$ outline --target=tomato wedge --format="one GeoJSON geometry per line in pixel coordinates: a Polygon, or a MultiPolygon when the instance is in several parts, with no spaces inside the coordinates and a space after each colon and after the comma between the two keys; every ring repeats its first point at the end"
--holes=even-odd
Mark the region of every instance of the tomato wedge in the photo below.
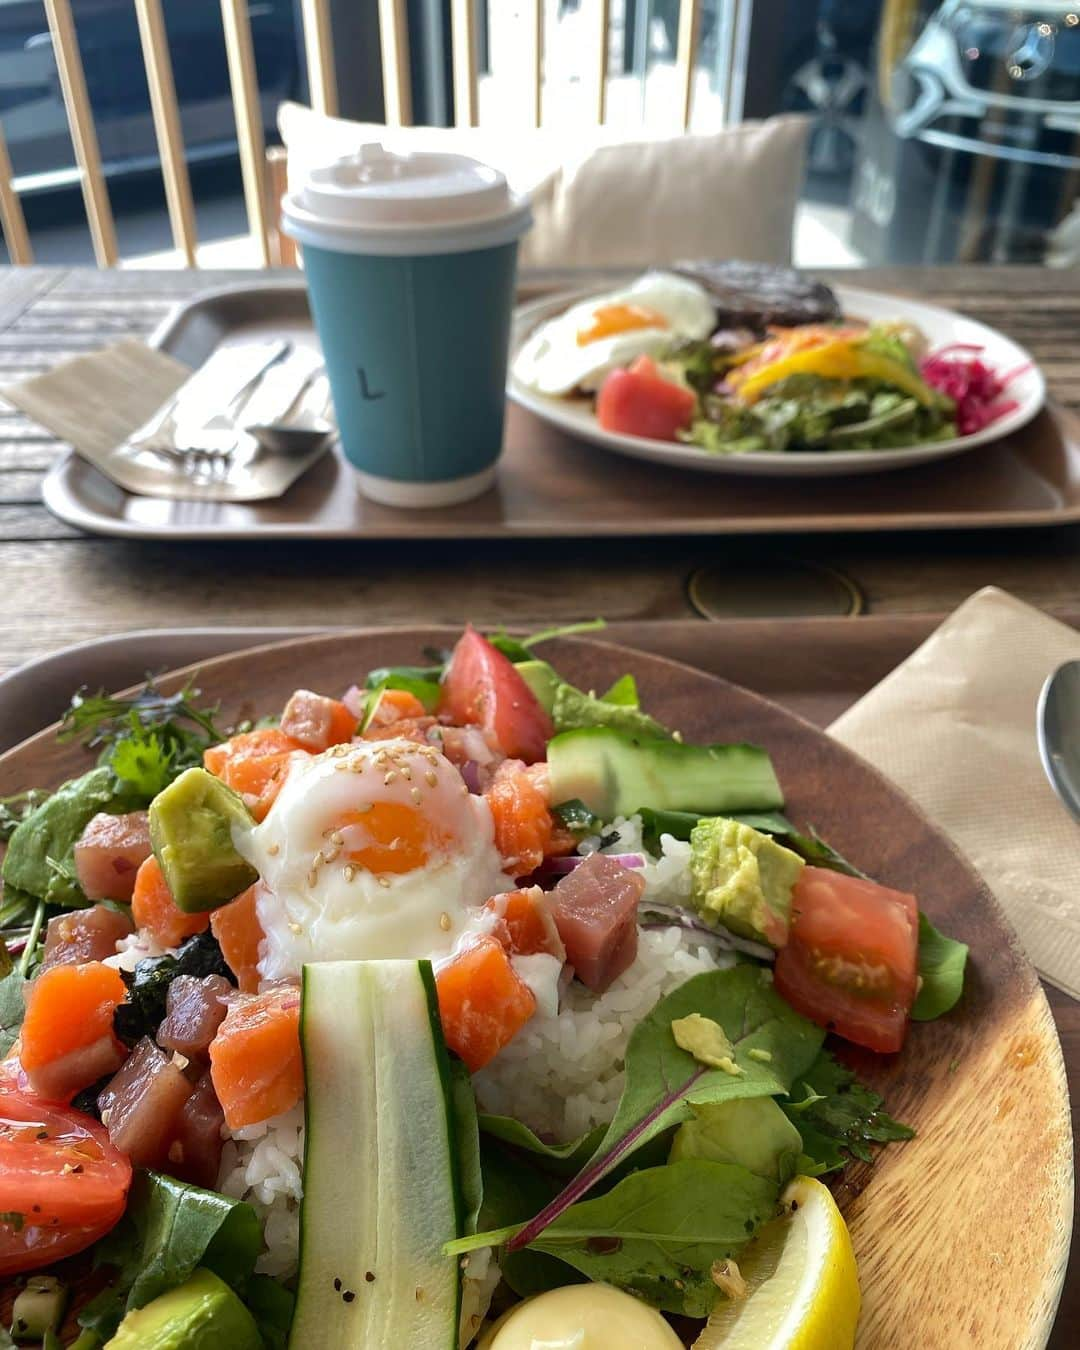
{"type": "Polygon", "coordinates": [[[132,1175],[131,1163],[109,1140],[106,1129],[85,1114],[6,1089],[0,1092],[0,1278],[31,1270],[83,1250],[108,1232],[123,1214],[132,1175]]]}
{"type": "Polygon", "coordinates": [[[599,391],[596,407],[598,422],[603,429],[618,433],[666,441],[676,441],[678,432],[690,426],[697,404],[697,397],[693,391],[663,376],[655,362],[647,356],[641,356],[629,368],[612,370],[606,377],[599,391]]]}
{"type": "Polygon", "coordinates": [[[545,758],[547,742],[554,733],[550,719],[510,660],[469,625],[455,647],[444,679],[440,707],[459,725],[475,724],[488,731],[506,756],[532,763],[545,758]]]}
{"type": "Polygon", "coordinates": [[[776,954],[775,982],[778,992],[800,1013],[852,1042],[882,1053],[898,1051],[903,1044],[917,983],[918,908],[915,897],[866,880],[815,867],[805,867],[793,892],[791,928],[787,945],[776,954]]]}

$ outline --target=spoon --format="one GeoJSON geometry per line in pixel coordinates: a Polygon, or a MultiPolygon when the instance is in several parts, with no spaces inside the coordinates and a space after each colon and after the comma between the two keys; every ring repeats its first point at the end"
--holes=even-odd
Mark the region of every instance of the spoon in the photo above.
{"type": "Polygon", "coordinates": [[[329,387],[324,368],[321,364],[307,373],[284,410],[272,420],[258,422],[244,426],[245,432],[254,438],[260,448],[273,453],[287,455],[302,455],[315,451],[328,443],[336,431],[336,427],[326,414],[329,406],[329,387]],[[312,392],[319,386],[317,394],[312,392]]]}
{"type": "Polygon", "coordinates": [[[1037,737],[1040,756],[1044,770],[1056,794],[1074,818],[1080,820],[1080,660],[1071,660],[1058,667],[1047,679],[1040,694],[1037,713],[1037,737]]]}

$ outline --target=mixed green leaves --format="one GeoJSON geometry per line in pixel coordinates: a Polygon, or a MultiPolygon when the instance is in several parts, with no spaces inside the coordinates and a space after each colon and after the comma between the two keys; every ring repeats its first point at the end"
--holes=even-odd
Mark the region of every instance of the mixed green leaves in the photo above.
{"type": "Polygon", "coordinates": [[[920,910],[919,921],[918,968],[921,985],[911,1012],[912,1019],[920,1021],[934,1020],[954,1008],[962,993],[968,950],[967,945],[941,933],[920,910]]]}
{"type": "Polygon", "coordinates": [[[198,1266],[207,1267],[242,1295],[246,1294],[262,1242],[261,1225],[251,1205],[150,1172],[138,1172],[134,1180],[125,1217],[95,1248],[95,1264],[116,1268],[116,1279],[81,1310],[79,1324],[108,1340],[126,1312],[143,1306],[159,1295],[185,1282],[198,1266]]]}
{"type": "Polygon", "coordinates": [[[779,1189],[776,1183],[751,1174],[745,1167],[694,1159],[632,1172],[604,1195],[580,1202],[558,1216],[532,1243],[532,1249],[566,1262],[593,1281],[603,1281],[640,1295],[657,1308],[694,1317],[706,1317],[717,1295],[709,1273],[714,1260],[735,1254],[775,1211],[779,1189]]]}
{"type": "Polygon", "coordinates": [[[198,691],[189,685],[174,695],[163,695],[151,680],[138,694],[125,698],[77,692],[61,723],[60,739],[75,739],[99,753],[97,766],[50,793],[36,788],[5,801],[0,808],[0,839],[7,838],[8,846],[2,869],[6,917],[19,918],[38,899],[53,908],[80,907],[87,903],[75,873],[73,847],[92,817],[101,812],[115,814],[143,808],[184,769],[200,763],[206,747],[222,738],[215,711],[197,706],[198,691]]]}
{"type": "Polygon", "coordinates": [[[872,1160],[872,1146],[914,1138],[914,1130],[896,1121],[884,1111],[882,1097],[856,1079],[854,1072],[842,1065],[828,1051],[822,1051],[786,1099],[779,1103],[802,1137],[804,1156],[798,1169],[806,1175],[818,1175],[843,1167],[852,1157],[867,1162],[872,1160]]]}
{"type": "Polygon", "coordinates": [[[225,738],[217,722],[217,710],[199,707],[199,690],[189,683],[174,695],[164,695],[150,677],[142,690],[130,697],[112,697],[101,691],[91,695],[84,687],[74,695],[61,721],[60,740],[77,739],[90,748],[110,747],[140,731],[156,734],[167,748],[177,756],[188,756],[189,764],[200,762],[202,749],[225,738]]]}
{"type": "Polygon", "coordinates": [[[73,856],[74,845],[93,816],[102,811],[132,809],[110,766],[100,765],[85,774],[62,785],[20,823],[11,836],[2,869],[6,899],[9,888],[56,906],[79,907],[87,903],[74,873],[73,856]]]}

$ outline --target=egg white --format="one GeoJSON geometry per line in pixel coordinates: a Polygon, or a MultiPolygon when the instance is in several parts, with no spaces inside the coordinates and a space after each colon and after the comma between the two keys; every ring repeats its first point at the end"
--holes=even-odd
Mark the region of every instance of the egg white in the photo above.
{"type": "Polygon", "coordinates": [[[303,963],[335,959],[439,959],[447,956],[470,926],[472,910],[493,895],[512,887],[493,842],[493,821],[485,800],[468,792],[458,770],[437,751],[402,739],[339,747],[294,765],[266,819],[243,841],[242,850],[262,878],[255,907],[265,936],[260,952],[259,973],[265,981],[299,976],[303,963]],[[437,825],[446,842],[411,872],[375,874],[348,861],[347,849],[332,837],[343,814],[379,802],[395,802],[417,810],[437,825]]]}
{"type": "Polygon", "coordinates": [[[512,365],[515,378],[540,393],[555,395],[568,393],[574,389],[596,390],[610,370],[625,366],[641,355],[659,356],[675,339],[705,339],[715,326],[715,307],[704,288],[687,278],[660,271],[645,274],[629,286],[599,295],[577,304],[539,327],[523,344],[512,365]],[[666,326],[634,329],[578,345],[578,333],[588,329],[598,308],[616,304],[638,305],[656,312],[666,320],[666,326]]]}

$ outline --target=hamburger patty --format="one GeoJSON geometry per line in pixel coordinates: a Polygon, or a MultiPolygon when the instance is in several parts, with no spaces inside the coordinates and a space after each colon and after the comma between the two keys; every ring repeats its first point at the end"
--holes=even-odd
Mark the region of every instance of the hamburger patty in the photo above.
{"type": "Polygon", "coordinates": [[[696,282],[706,289],[717,306],[717,328],[749,328],[760,334],[771,326],[787,327],[809,323],[834,321],[841,318],[841,310],[835,295],[828,286],[793,269],[767,264],[734,260],[726,261],[679,261],[670,270],[696,282]]]}

